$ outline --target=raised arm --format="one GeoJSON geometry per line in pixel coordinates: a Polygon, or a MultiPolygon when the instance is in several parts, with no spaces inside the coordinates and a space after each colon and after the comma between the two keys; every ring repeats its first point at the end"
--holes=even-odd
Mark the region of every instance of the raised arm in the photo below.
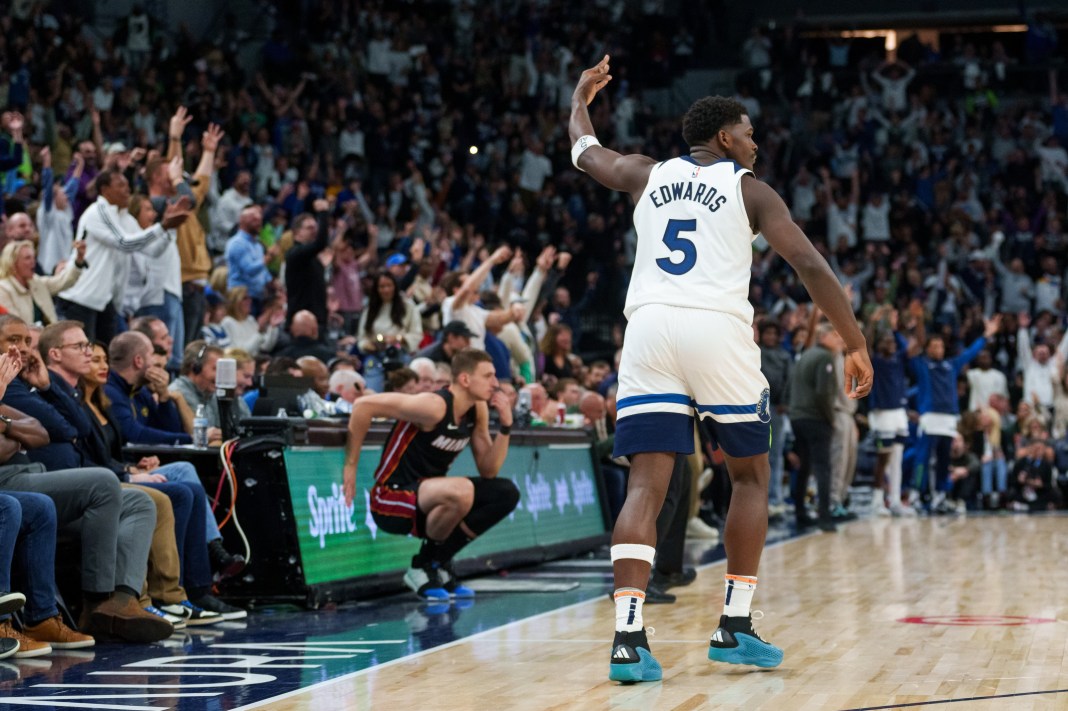
{"type": "Polygon", "coordinates": [[[95,145],[97,156],[104,157],[103,142],[103,137],[101,127],[101,119],[99,111],[94,106],[90,110],[92,129],[92,141],[95,145]]]}
{"type": "Polygon", "coordinates": [[[771,187],[746,174],[742,179],[741,187],[743,200],[754,233],[762,233],[767,241],[796,271],[816,304],[827,316],[846,343],[846,387],[853,399],[865,397],[872,387],[873,374],[865,339],[855,318],[849,299],[827,263],[793,221],[783,200],[771,187]]]}
{"type": "Polygon", "coordinates": [[[1000,328],[1001,315],[998,314],[984,322],[984,332],[983,336],[973,341],[966,350],[951,360],[951,362],[956,373],[978,356],[978,355],[991,339],[996,335],[1000,328]]]}
{"type": "Polygon", "coordinates": [[[43,201],[42,207],[46,212],[50,212],[53,208],[54,196],[53,192],[54,180],[50,150],[47,146],[42,148],[39,155],[42,163],[41,172],[41,197],[43,201]]]}
{"type": "Polygon", "coordinates": [[[185,129],[192,120],[188,114],[188,110],[183,106],[179,106],[175,113],[171,118],[168,125],[168,147],[166,158],[168,161],[172,160],[176,157],[182,158],[182,138],[185,129]]]}
{"type": "MultiPolygon", "coordinates": [[[[208,129],[203,133],[201,143],[201,158],[193,175],[211,177],[215,168],[215,158],[219,144],[225,133],[217,124],[209,124],[208,129]]],[[[203,188],[203,195],[206,195],[207,190],[210,186],[210,181],[201,181],[203,188]]],[[[197,201],[199,205],[203,198],[197,201]]]]}
{"type": "Polygon", "coordinates": [[[73,153],[70,170],[70,174],[65,183],[63,189],[70,204],[74,204],[80,184],[80,180],[84,169],[84,159],[80,153],[73,153]]]}
{"type": "Polygon", "coordinates": [[[454,296],[454,310],[474,301],[480,287],[484,282],[494,266],[505,263],[510,259],[512,251],[509,247],[503,246],[493,252],[490,258],[481,263],[473,272],[466,277],[454,296]]]}
{"type": "Polygon", "coordinates": [[[589,174],[602,185],[610,189],[630,193],[636,202],[645,188],[652,168],[656,161],[650,157],[638,154],[624,156],[600,145],[596,138],[587,107],[599,91],[605,87],[612,78],[609,72],[609,56],[605,55],[597,65],[583,72],[573,93],[569,126],[569,135],[573,145],[572,160],[579,169],[589,174]]]}
{"type": "Polygon", "coordinates": [[[11,134],[11,153],[0,155],[0,171],[14,170],[22,164],[24,151],[24,139],[23,134],[24,120],[21,114],[4,112],[0,128],[11,134]]]}
{"type": "Polygon", "coordinates": [[[869,317],[868,322],[864,328],[864,334],[870,348],[874,348],[877,342],[877,332],[887,318],[889,311],[892,307],[886,304],[881,304],[873,311],[869,317]]]}
{"type": "Polygon", "coordinates": [[[153,257],[159,257],[167,245],[169,238],[167,230],[177,227],[189,214],[190,203],[186,197],[177,202],[168,206],[160,223],[156,223],[147,228],[131,233],[124,232],[103,214],[103,207],[83,213],[78,239],[84,239],[86,234],[90,234],[95,238],[120,251],[128,253],[143,251],[153,257]]]}
{"type": "Polygon", "coordinates": [[[1021,312],[1018,316],[1017,351],[1017,366],[1021,371],[1027,368],[1031,363],[1032,357],[1029,328],[1030,326],[1030,314],[1026,312],[1021,312]]]}

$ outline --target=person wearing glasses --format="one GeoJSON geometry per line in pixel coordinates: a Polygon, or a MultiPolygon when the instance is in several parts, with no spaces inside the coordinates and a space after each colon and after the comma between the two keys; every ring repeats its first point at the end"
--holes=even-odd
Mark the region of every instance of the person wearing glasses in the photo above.
{"type": "Polygon", "coordinates": [[[6,245],[0,253],[0,304],[7,312],[18,316],[27,323],[41,322],[45,325],[56,322],[58,318],[52,296],[73,286],[78,280],[87,266],[85,259],[86,242],[80,241],[73,243],[72,258],[55,276],[44,276],[36,274],[37,255],[33,243],[28,240],[17,240],[6,245]]]}
{"type": "Polygon", "coordinates": [[[164,639],[174,632],[173,624],[142,609],[137,601],[146,577],[150,542],[156,521],[155,504],[145,491],[122,488],[112,471],[98,467],[64,468],[63,461],[77,456],[72,447],[77,432],[43,397],[51,388],[31,390],[30,373],[37,373],[41,360],[30,347],[29,329],[21,318],[4,314],[0,318],[0,347],[17,354],[20,375],[9,382],[0,411],[4,437],[13,439],[28,451],[14,455],[0,467],[0,490],[44,493],[54,501],[59,527],[80,522],[81,556],[81,584],[84,606],[78,626],[85,633],[114,635],[131,642],[149,642],[164,639]],[[35,410],[46,422],[27,411],[35,410]]]}

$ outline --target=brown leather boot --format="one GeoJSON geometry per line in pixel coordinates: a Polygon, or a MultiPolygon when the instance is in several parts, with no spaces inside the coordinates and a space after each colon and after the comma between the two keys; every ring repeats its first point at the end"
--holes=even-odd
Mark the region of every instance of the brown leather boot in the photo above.
{"type": "Polygon", "coordinates": [[[112,597],[95,608],[89,615],[88,626],[82,630],[94,636],[112,636],[130,642],[153,642],[165,639],[173,634],[174,629],[171,623],[142,609],[134,597],[121,593],[115,593],[112,597]]]}

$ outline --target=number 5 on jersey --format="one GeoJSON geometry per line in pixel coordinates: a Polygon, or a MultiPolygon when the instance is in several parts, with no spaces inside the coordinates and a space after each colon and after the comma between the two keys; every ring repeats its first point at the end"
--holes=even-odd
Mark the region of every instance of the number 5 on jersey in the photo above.
{"type": "Polygon", "coordinates": [[[683,220],[671,219],[668,223],[663,239],[664,244],[670,249],[672,253],[681,252],[683,256],[682,260],[676,263],[669,257],[660,258],[656,260],[657,266],[667,273],[677,276],[687,273],[695,266],[697,258],[696,246],[693,241],[679,236],[683,232],[696,232],[696,219],[683,220]]]}

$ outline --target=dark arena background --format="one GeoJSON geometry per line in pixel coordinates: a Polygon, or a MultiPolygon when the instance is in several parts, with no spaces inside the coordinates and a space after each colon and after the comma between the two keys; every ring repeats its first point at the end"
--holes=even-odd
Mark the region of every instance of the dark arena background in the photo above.
{"type": "MultiPolygon", "coordinates": [[[[0,708],[131,710],[347,709],[1062,709],[1068,705],[1068,407],[1068,4],[977,0],[830,1],[526,0],[6,0],[0,17],[0,385],[0,708]],[[738,100],[754,126],[756,178],[771,186],[846,290],[876,368],[873,396],[853,401],[841,394],[841,378],[796,377],[808,352],[824,346],[820,315],[797,273],[759,234],[753,241],[748,304],[768,390],[755,412],[771,426],[767,540],[754,605],[760,634],[786,653],[774,670],[714,663],[705,655],[720,614],[732,488],[723,455],[704,423],[695,429],[695,454],[677,462],[643,614],[664,680],[631,685],[609,681],[613,526],[626,499],[630,461],[613,455],[617,416],[617,378],[627,322],[622,313],[639,247],[630,195],[606,189],[572,165],[571,97],[581,74],[608,54],[613,78],[588,107],[601,146],[662,161],[689,155],[681,120],[694,101],[713,94],[738,100]],[[470,346],[491,355],[490,438],[511,437],[500,475],[520,493],[517,507],[458,553],[451,573],[427,569],[427,543],[383,529],[381,493],[416,432],[377,415],[360,447],[348,444],[375,393],[398,393],[389,403],[427,402],[453,381],[452,356],[470,346]],[[826,411],[823,458],[801,426],[816,400],[826,411]],[[438,573],[462,585],[438,598],[425,591],[438,573]],[[343,476],[347,446],[360,454],[352,490],[343,476]]],[[[479,432],[435,445],[460,452],[448,476],[477,477],[479,432]]],[[[691,293],[694,307],[716,310],[720,293],[691,293]]],[[[665,234],[663,258],[695,247],[665,234]]]]}

